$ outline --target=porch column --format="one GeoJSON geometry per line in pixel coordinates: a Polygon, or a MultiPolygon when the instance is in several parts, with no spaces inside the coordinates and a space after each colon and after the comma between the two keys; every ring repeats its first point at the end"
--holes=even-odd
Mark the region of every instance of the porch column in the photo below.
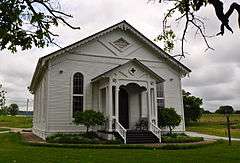
{"type": "Polygon", "coordinates": [[[115,92],[115,118],[118,123],[119,121],[119,86],[116,85],[115,92]]]}
{"type": "Polygon", "coordinates": [[[154,102],[154,106],[155,110],[154,108],[155,114],[155,121],[157,126],[158,124],[158,114],[157,101],[157,94],[156,85],[154,88],[154,100],[153,98],[154,102]]]}
{"type": "Polygon", "coordinates": [[[109,94],[108,99],[109,99],[108,102],[108,113],[109,121],[108,126],[109,132],[112,132],[112,85],[111,80],[109,80],[108,91],[108,96],[109,94]]]}
{"type": "Polygon", "coordinates": [[[149,130],[151,130],[151,127],[150,129],[151,125],[150,125],[152,117],[151,116],[151,95],[150,86],[148,85],[147,93],[148,101],[148,112],[149,126],[149,130]]]}

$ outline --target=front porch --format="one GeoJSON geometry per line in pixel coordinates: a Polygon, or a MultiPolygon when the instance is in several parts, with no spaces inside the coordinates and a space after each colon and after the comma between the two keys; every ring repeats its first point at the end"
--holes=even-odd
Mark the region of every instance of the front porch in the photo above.
{"type": "Polygon", "coordinates": [[[137,128],[136,124],[141,120],[146,120],[147,124],[146,131],[152,132],[161,142],[161,132],[157,125],[158,120],[157,117],[157,98],[156,83],[163,82],[163,79],[158,76],[152,72],[147,72],[140,68],[135,64],[130,64],[127,66],[119,66],[123,69],[114,69],[96,78],[92,81],[93,87],[98,93],[98,106],[99,110],[107,117],[108,121],[104,129],[109,132],[117,131],[122,138],[123,138],[125,143],[127,142],[127,130],[132,131],[136,130],[137,128]]]}

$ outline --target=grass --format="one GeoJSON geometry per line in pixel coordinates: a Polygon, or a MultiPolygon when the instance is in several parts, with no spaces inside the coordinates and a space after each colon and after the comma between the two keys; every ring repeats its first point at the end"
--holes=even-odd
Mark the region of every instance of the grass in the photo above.
{"type": "Polygon", "coordinates": [[[0,128],[0,132],[5,131],[10,131],[10,129],[6,128],[0,128]]]}
{"type": "Polygon", "coordinates": [[[186,143],[195,142],[199,142],[203,141],[203,138],[201,137],[191,137],[184,134],[171,134],[173,135],[167,134],[169,135],[163,135],[162,138],[162,143],[186,143]]]}
{"type": "MultiPolygon", "coordinates": [[[[193,131],[206,134],[221,136],[227,137],[226,118],[221,114],[206,114],[202,116],[199,122],[193,123],[192,123],[188,126],[187,127],[187,131],[193,131]]],[[[231,115],[230,120],[233,126],[235,126],[231,129],[231,133],[232,137],[236,138],[240,138],[240,115],[238,114],[233,114],[235,115],[231,115]]]]}
{"type": "Polygon", "coordinates": [[[166,163],[171,162],[234,162],[239,162],[240,158],[240,142],[233,142],[232,146],[228,146],[226,142],[218,143],[206,146],[200,148],[184,150],[165,150],[159,149],[155,150],[145,149],[86,149],[71,148],[55,147],[35,146],[31,146],[23,143],[22,144],[20,135],[12,133],[6,134],[0,134],[0,162],[9,163],[15,162],[22,163],[40,163],[44,162],[49,163],[75,163],[79,162],[90,163],[100,163],[104,162],[123,163],[121,162],[129,163],[127,162],[136,163],[153,163],[162,162],[166,163]]]}
{"type": "Polygon", "coordinates": [[[32,117],[15,116],[5,116],[1,115],[0,118],[0,127],[4,127],[19,128],[31,128],[32,126],[32,117]]]}

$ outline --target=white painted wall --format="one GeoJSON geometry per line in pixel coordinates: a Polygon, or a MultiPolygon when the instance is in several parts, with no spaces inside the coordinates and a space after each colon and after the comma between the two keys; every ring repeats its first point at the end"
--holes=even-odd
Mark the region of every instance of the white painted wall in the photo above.
{"type": "Polygon", "coordinates": [[[46,72],[43,76],[43,77],[38,86],[35,92],[34,97],[34,108],[33,113],[34,111],[33,118],[33,132],[41,137],[45,137],[45,135],[47,124],[47,111],[48,93],[48,72],[46,72]]]}
{"type": "MultiPolygon", "coordinates": [[[[183,116],[183,108],[181,92],[181,81],[180,74],[171,67],[154,52],[143,43],[130,34],[118,30],[116,30],[103,36],[97,40],[94,40],[82,46],[72,50],[71,53],[66,53],[50,61],[47,82],[48,88],[47,105],[44,106],[45,111],[48,110],[44,114],[40,113],[38,108],[42,108],[39,101],[39,89],[38,88],[35,94],[34,115],[34,128],[40,128],[40,124],[46,128],[45,134],[47,135],[58,132],[77,132],[86,129],[82,126],[77,126],[72,123],[72,77],[75,72],[81,72],[84,76],[84,109],[90,109],[99,110],[98,106],[98,89],[96,88],[92,89],[91,83],[91,79],[109,70],[134,58],[136,58],[151,69],[165,80],[164,86],[165,94],[165,101],[166,107],[174,107],[179,114],[183,116]],[[108,43],[115,40],[122,37],[132,44],[126,51],[121,53],[108,43]],[[40,114],[41,116],[45,115],[45,120],[44,119],[39,120],[40,114]],[[58,72],[62,70],[62,75],[58,72]]],[[[176,130],[183,131],[184,129],[184,124],[182,123],[176,130]]]]}

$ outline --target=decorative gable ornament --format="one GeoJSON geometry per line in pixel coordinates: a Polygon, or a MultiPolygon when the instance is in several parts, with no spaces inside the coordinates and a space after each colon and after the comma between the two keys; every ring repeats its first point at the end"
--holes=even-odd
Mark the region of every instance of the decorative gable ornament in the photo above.
{"type": "Polygon", "coordinates": [[[135,67],[130,67],[130,69],[128,70],[130,74],[134,76],[136,74],[137,70],[135,67]]]}
{"type": "Polygon", "coordinates": [[[130,44],[130,43],[125,40],[126,39],[120,38],[112,42],[113,46],[119,50],[122,51],[128,48],[130,44]]]}

